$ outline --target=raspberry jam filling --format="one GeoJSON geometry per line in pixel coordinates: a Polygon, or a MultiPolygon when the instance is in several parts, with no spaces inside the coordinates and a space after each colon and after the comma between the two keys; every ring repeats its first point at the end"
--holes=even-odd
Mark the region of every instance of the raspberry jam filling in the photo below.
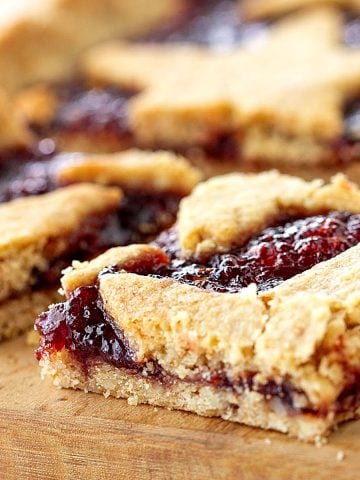
{"type": "Polygon", "coordinates": [[[50,135],[59,131],[72,134],[80,133],[96,135],[101,135],[102,138],[121,140],[125,144],[131,144],[132,136],[128,122],[128,106],[129,100],[135,93],[124,89],[117,89],[113,87],[99,88],[92,88],[88,87],[81,82],[70,82],[59,85],[55,85],[54,88],[59,99],[59,105],[54,118],[50,124],[44,126],[32,125],[33,129],[39,134],[43,136],[50,135]]]}
{"type": "MultiPolygon", "coordinates": [[[[58,282],[61,275],[61,271],[72,263],[73,259],[81,261],[89,260],[97,256],[114,245],[114,223],[116,226],[116,212],[110,211],[105,211],[96,215],[92,215],[78,225],[80,226],[75,232],[63,238],[66,245],[65,250],[52,261],[45,271],[34,271],[33,274],[34,283],[32,288],[45,288],[58,282]]],[[[46,245],[45,250],[51,259],[53,251],[58,249],[59,239],[55,242],[51,241],[46,245]]]]}
{"type": "Polygon", "coordinates": [[[202,262],[195,262],[190,259],[181,259],[176,231],[170,230],[161,234],[156,242],[165,252],[170,260],[168,265],[160,267],[149,274],[158,278],[166,277],[201,288],[219,292],[235,293],[255,282],[259,291],[263,291],[276,286],[286,280],[311,268],[319,263],[330,259],[350,248],[360,242],[360,214],[352,214],[345,212],[330,212],[329,214],[290,220],[281,225],[267,228],[260,234],[252,238],[243,246],[225,254],[217,254],[202,262]]]}

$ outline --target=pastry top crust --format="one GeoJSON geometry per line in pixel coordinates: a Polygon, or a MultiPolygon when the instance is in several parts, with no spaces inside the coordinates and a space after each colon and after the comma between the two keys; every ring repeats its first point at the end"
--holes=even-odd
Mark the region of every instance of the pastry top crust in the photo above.
{"type": "Polygon", "coordinates": [[[90,261],[84,262],[73,261],[72,266],[64,270],[61,282],[64,292],[67,296],[77,288],[95,283],[99,274],[107,267],[112,266],[116,266],[124,270],[134,270],[138,266],[154,266],[168,263],[167,257],[158,247],[150,245],[144,245],[131,245],[123,247],[117,247],[110,249],[101,255],[90,261]]]}
{"type": "Polygon", "coordinates": [[[147,0],[15,0],[11,2],[1,2],[0,11],[0,82],[12,91],[20,87],[39,80],[56,80],[69,74],[73,68],[76,58],[84,49],[101,41],[116,37],[123,38],[145,34],[159,24],[179,14],[184,7],[184,0],[153,0],[149,9],[147,0]]]}
{"type": "Polygon", "coordinates": [[[255,48],[241,47],[225,54],[190,46],[161,46],[110,44],[97,47],[84,56],[81,68],[86,76],[94,81],[125,87],[139,88],[141,92],[130,101],[130,122],[139,143],[146,145],[190,146],[208,144],[220,133],[236,132],[242,135],[245,143],[248,133],[257,128],[269,128],[282,135],[311,137],[326,144],[344,135],[343,102],[358,92],[360,85],[360,53],[355,49],[350,49],[340,42],[342,23],[342,15],[335,9],[325,7],[288,17],[271,28],[267,40],[255,48]],[[172,69],[168,68],[169,57],[172,61],[172,69]]]}
{"type": "Polygon", "coordinates": [[[170,279],[157,279],[120,271],[144,259],[148,262],[152,255],[155,263],[162,256],[161,250],[150,246],[119,247],[90,262],[75,265],[67,271],[62,281],[67,294],[77,287],[94,283],[96,275],[108,264],[117,265],[120,273],[103,273],[98,279],[101,294],[106,310],[122,330],[136,353],[138,361],[156,360],[168,372],[182,378],[193,378],[205,372],[225,372],[229,379],[235,380],[246,372],[257,372],[256,381],[265,382],[270,378],[280,381],[287,377],[296,388],[302,389],[313,407],[325,407],[333,403],[346,384],[348,369],[359,370],[360,338],[359,245],[346,252],[300,275],[263,295],[257,295],[255,286],[251,286],[236,294],[217,293],[182,284],[170,279]],[[343,266],[338,273],[337,265],[343,266]],[[288,282],[293,284],[287,289],[288,282]],[[346,282],[346,289],[341,283],[346,282]],[[342,293],[337,292],[339,286],[342,293]]]}
{"type": "Polygon", "coordinates": [[[0,90],[0,150],[5,152],[7,151],[19,149],[30,145],[32,141],[32,136],[26,125],[24,120],[19,113],[17,108],[10,100],[4,91],[0,90]]]}
{"type": "Polygon", "coordinates": [[[116,185],[125,189],[151,192],[170,193],[182,195],[189,194],[202,177],[200,171],[190,165],[184,158],[166,151],[152,152],[147,152],[133,149],[128,151],[114,154],[90,156],[75,162],[62,165],[57,172],[57,178],[59,182],[65,184],[83,182],[94,182],[107,185],[116,185]]]}
{"type": "Polygon", "coordinates": [[[202,257],[218,252],[225,252],[236,246],[240,246],[252,236],[271,224],[289,215],[322,213],[331,210],[343,210],[355,213],[360,212],[360,190],[341,175],[337,175],[327,184],[320,180],[308,182],[298,178],[280,174],[275,171],[258,174],[231,174],[214,178],[197,186],[191,195],[183,200],[181,204],[177,222],[180,244],[184,255],[192,257],[202,257]]]}
{"type": "Polygon", "coordinates": [[[332,5],[356,12],[360,12],[360,0],[243,0],[240,5],[242,16],[247,20],[257,20],[282,15],[302,8],[306,8],[321,5],[332,5]]]}
{"type": "Polygon", "coordinates": [[[121,196],[121,192],[117,189],[88,184],[70,186],[41,196],[29,197],[0,205],[0,220],[3,227],[3,233],[0,240],[0,255],[1,261],[0,274],[0,301],[15,293],[30,287],[34,281],[34,272],[46,271],[50,262],[66,252],[70,235],[77,233],[87,219],[93,216],[106,214],[114,210],[118,207],[121,196]]]}

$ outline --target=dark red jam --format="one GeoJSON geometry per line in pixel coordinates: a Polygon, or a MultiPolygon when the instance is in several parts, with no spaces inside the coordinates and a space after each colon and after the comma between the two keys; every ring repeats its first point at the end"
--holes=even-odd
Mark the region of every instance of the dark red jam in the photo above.
{"type": "Polygon", "coordinates": [[[67,132],[71,134],[75,133],[94,135],[101,134],[102,138],[106,138],[110,139],[115,138],[131,144],[132,135],[128,123],[128,110],[129,100],[135,93],[129,91],[112,87],[102,87],[92,88],[87,86],[81,82],[68,82],[70,83],[59,85],[53,85],[59,99],[59,106],[52,122],[45,126],[32,125],[36,132],[44,136],[50,135],[56,132],[67,132]]]}
{"type": "Polygon", "coordinates": [[[104,309],[96,285],[78,289],[74,292],[68,302],[54,306],[48,312],[41,314],[36,323],[37,328],[42,337],[41,347],[37,351],[38,358],[41,358],[42,352],[48,350],[59,351],[65,348],[69,351],[74,353],[78,359],[85,365],[95,359],[100,359],[117,367],[136,368],[137,366],[134,359],[134,355],[119,329],[104,309]]]}
{"type": "MultiPolygon", "coordinates": [[[[73,260],[77,260],[82,261],[91,259],[97,256],[113,246],[117,235],[116,226],[117,228],[117,212],[103,212],[102,214],[91,216],[79,224],[78,229],[70,235],[65,237],[64,240],[66,247],[63,253],[52,261],[45,272],[41,271],[34,271],[33,276],[35,283],[32,287],[39,287],[43,288],[58,282],[61,275],[61,271],[72,263],[73,260]]],[[[56,246],[50,240],[45,249],[45,256],[48,252],[49,258],[53,257],[52,252],[56,246]]]]}
{"type": "Polygon", "coordinates": [[[252,238],[243,246],[233,250],[229,253],[215,255],[205,261],[197,262],[181,258],[175,229],[163,233],[156,242],[166,253],[170,259],[170,263],[148,274],[157,277],[169,277],[175,280],[209,290],[234,293],[253,283],[257,285],[259,291],[263,291],[276,286],[288,279],[309,269],[319,263],[330,259],[341,253],[360,242],[360,214],[352,214],[345,212],[330,212],[329,214],[290,220],[281,225],[267,228],[259,235],[252,238]]]}

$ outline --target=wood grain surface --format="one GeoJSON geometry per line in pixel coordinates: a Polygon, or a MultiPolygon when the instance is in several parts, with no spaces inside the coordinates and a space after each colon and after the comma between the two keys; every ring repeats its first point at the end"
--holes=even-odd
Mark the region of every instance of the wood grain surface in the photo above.
{"type": "Polygon", "coordinates": [[[266,432],[214,419],[203,418],[192,414],[164,410],[146,406],[130,407],[125,400],[107,399],[97,395],[57,389],[47,380],[40,381],[38,368],[30,347],[26,345],[24,338],[0,345],[0,480],[24,479],[28,480],[77,479],[136,479],[175,479],[295,480],[351,480],[360,479],[360,422],[347,423],[332,436],[328,444],[319,448],[290,439],[283,435],[272,432],[266,432]],[[344,454],[344,460],[338,460],[344,454]]]}

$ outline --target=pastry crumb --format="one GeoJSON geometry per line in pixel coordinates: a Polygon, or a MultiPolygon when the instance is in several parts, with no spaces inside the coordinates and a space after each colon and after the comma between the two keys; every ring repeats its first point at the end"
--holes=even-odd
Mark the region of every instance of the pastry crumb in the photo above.
{"type": "Polygon", "coordinates": [[[266,439],[265,437],[264,442],[266,445],[271,445],[272,443],[271,439],[267,438],[266,439]]]}
{"type": "Polygon", "coordinates": [[[339,450],[336,455],[336,459],[338,462],[342,462],[345,458],[345,452],[343,450],[339,450]]]}
{"type": "Polygon", "coordinates": [[[132,396],[127,399],[128,404],[132,406],[134,406],[138,405],[138,397],[135,395],[132,396]]]}

